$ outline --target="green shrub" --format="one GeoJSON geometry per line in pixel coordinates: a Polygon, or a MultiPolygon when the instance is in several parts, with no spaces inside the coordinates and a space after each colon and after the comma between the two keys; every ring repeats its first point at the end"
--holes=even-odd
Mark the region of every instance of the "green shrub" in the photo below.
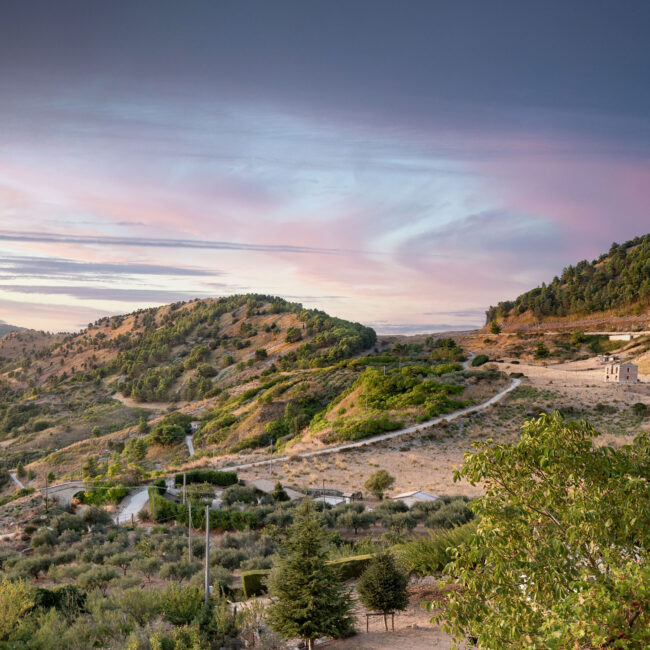
{"type": "Polygon", "coordinates": [[[452,560],[452,551],[468,541],[476,530],[476,523],[472,522],[442,533],[431,532],[427,537],[419,537],[399,545],[395,549],[402,563],[411,575],[420,577],[437,574],[443,571],[444,567],[452,560]]]}
{"type": "Polygon", "coordinates": [[[363,419],[358,419],[346,421],[342,420],[335,421],[334,425],[335,433],[332,438],[338,441],[353,441],[389,431],[397,430],[403,426],[403,421],[392,420],[386,416],[377,416],[363,419]]]}
{"type": "Polygon", "coordinates": [[[472,359],[471,364],[474,367],[478,367],[486,363],[489,359],[488,355],[483,354],[479,354],[472,359]]]}

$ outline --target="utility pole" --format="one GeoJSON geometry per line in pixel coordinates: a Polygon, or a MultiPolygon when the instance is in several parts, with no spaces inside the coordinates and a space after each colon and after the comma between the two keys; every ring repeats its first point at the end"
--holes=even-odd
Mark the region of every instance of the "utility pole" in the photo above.
{"type": "Polygon", "coordinates": [[[191,536],[192,518],[191,501],[192,500],[188,501],[189,510],[188,533],[188,557],[190,562],[192,562],[192,553],[191,536]]]}
{"type": "Polygon", "coordinates": [[[48,511],[48,476],[46,473],[45,484],[45,509],[47,513],[48,511]]]}
{"type": "Polygon", "coordinates": [[[182,503],[185,504],[186,500],[186,475],[187,474],[183,473],[183,486],[182,503]]]}
{"type": "Polygon", "coordinates": [[[204,604],[206,608],[208,607],[209,593],[209,559],[210,555],[209,536],[209,529],[210,525],[209,520],[209,506],[206,506],[205,517],[206,532],[205,543],[205,587],[204,604]]]}
{"type": "Polygon", "coordinates": [[[323,478],[322,485],[322,496],[323,506],[323,510],[325,510],[325,483],[323,478]]]}

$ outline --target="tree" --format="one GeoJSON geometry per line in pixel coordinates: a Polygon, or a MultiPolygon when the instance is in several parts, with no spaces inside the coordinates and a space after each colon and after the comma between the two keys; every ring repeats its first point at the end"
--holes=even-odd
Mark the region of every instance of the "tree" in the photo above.
{"type": "Polygon", "coordinates": [[[21,580],[17,581],[12,581],[4,577],[0,583],[0,641],[6,640],[21,622],[26,614],[30,611],[34,603],[33,597],[29,585],[21,580]]]}
{"type": "Polygon", "coordinates": [[[19,461],[16,467],[16,473],[18,477],[22,479],[26,477],[26,471],[22,462],[20,461],[19,461]]]}
{"type": "Polygon", "coordinates": [[[161,569],[161,561],[155,557],[137,557],[132,563],[132,567],[143,574],[147,580],[149,584],[153,577],[161,569]]]}
{"type": "Polygon", "coordinates": [[[50,470],[47,475],[47,479],[48,483],[52,483],[53,482],[56,480],[56,476],[54,472],[55,471],[50,470]]]}
{"type": "Polygon", "coordinates": [[[284,489],[278,480],[275,485],[273,490],[270,495],[274,500],[276,502],[285,502],[291,500],[287,493],[284,489]]]}
{"type": "Polygon", "coordinates": [[[357,588],[361,602],[367,609],[383,612],[386,630],[388,630],[387,619],[387,614],[407,609],[409,598],[407,590],[408,578],[405,572],[398,567],[392,554],[386,550],[374,556],[359,580],[357,588]]]}
{"type": "Polygon", "coordinates": [[[537,359],[547,358],[550,354],[548,349],[541,340],[539,341],[536,347],[534,356],[537,359]]]}
{"type": "Polygon", "coordinates": [[[307,642],[309,650],[313,649],[314,639],[324,636],[338,638],[348,633],[352,627],[351,598],[335,568],[326,565],[325,533],[320,519],[311,500],[305,499],[297,509],[295,520],[290,529],[278,562],[272,571],[269,580],[269,592],[273,600],[268,609],[268,619],[272,628],[286,638],[300,638],[307,642]]]}
{"type": "Polygon", "coordinates": [[[375,472],[371,475],[365,483],[365,488],[375,495],[379,500],[383,500],[384,492],[394,484],[395,480],[387,471],[382,469],[375,472]]]}
{"type": "Polygon", "coordinates": [[[465,464],[454,477],[484,486],[485,496],[471,503],[479,518],[476,534],[455,551],[455,557],[445,570],[461,588],[452,595],[445,615],[447,629],[459,639],[468,635],[476,638],[481,648],[528,648],[537,647],[574,648],[641,648],[650,644],[650,505],[650,437],[646,433],[618,449],[593,444],[597,433],[585,422],[567,422],[557,412],[526,422],[518,444],[477,443],[477,453],[467,454],[465,464]]]}
{"type": "Polygon", "coordinates": [[[80,574],[77,580],[80,586],[90,591],[96,588],[100,590],[105,595],[109,582],[118,577],[118,575],[115,570],[106,566],[96,566],[81,574],[80,574]]]}
{"type": "Polygon", "coordinates": [[[111,566],[117,567],[123,570],[123,575],[126,575],[128,569],[135,557],[133,553],[126,552],[122,552],[106,558],[105,563],[111,566]]]}
{"type": "Polygon", "coordinates": [[[94,426],[91,431],[91,435],[94,437],[100,437],[101,435],[101,431],[99,427],[98,426],[94,426]]]}
{"type": "Polygon", "coordinates": [[[497,335],[501,333],[502,329],[501,327],[496,320],[493,320],[490,325],[490,332],[495,335],[497,335]]]}
{"type": "Polygon", "coordinates": [[[147,433],[149,429],[149,425],[148,425],[146,417],[143,415],[141,415],[139,420],[138,427],[138,432],[142,434],[147,433]]]}
{"type": "Polygon", "coordinates": [[[285,341],[289,343],[294,343],[300,341],[302,338],[302,334],[300,330],[296,327],[289,327],[285,337],[285,341]]]}

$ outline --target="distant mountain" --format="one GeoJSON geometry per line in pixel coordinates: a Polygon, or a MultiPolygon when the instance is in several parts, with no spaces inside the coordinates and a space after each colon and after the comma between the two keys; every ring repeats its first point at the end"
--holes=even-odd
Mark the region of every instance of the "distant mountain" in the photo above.
{"type": "Polygon", "coordinates": [[[613,243],[608,252],[591,262],[585,260],[564,269],[561,275],[554,278],[550,284],[544,284],[519,296],[513,301],[504,301],[486,310],[486,322],[499,321],[540,321],[555,318],[586,316],[615,310],[617,314],[640,314],[648,311],[650,303],[650,235],[644,235],[621,244],[613,243]]]}
{"type": "Polygon", "coordinates": [[[24,330],[25,328],[20,327],[11,325],[4,322],[5,321],[0,321],[0,338],[11,332],[24,330]]]}

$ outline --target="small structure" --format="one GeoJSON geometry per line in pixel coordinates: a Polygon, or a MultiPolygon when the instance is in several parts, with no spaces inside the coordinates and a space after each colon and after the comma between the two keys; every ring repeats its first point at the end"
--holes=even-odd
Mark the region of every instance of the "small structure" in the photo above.
{"type": "Polygon", "coordinates": [[[311,487],[307,490],[309,495],[316,499],[322,500],[326,503],[334,506],[343,503],[350,503],[356,500],[360,500],[364,497],[361,492],[344,491],[344,490],[336,488],[327,488],[311,487]]]}
{"type": "Polygon", "coordinates": [[[603,364],[616,362],[620,361],[620,357],[614,354],[600,354],[602,355],[598,355],[598,357],[599,361],[603,364]]]}
{"type": "Polygon", "coordinates": [[[418,490],[407,492],[391,497],[394,500],[398,500],[404,502],[410,509],[415,503],[420,502],[435,501],[439,499],[438,496],[423,490],[418,490]]]}
{"type": "Polygon", "coordinates": [[[634,383],[638,382],[638,365],[628,362],[617,362],[608,364],[605,369],[605,382],[626,383],[634,383]]]}
{"type": "Polygon", "coordinates": [[[192,433],[196,433],[201,427],[202,423],[201,421],[191,421],[190,424],[190,429],[192,433]]]}
{"type": "MultiPolygon", "coordinates": [[[[265,494],[270,494],[274,491],[276,482],[268,479],[259,478],[251,480],[245,481],[246,485],[265,494]]],[[[298,500],[304,498],[305,494],[288,487],[284,486],[282,487],[291,500],[298,500]]]]}

